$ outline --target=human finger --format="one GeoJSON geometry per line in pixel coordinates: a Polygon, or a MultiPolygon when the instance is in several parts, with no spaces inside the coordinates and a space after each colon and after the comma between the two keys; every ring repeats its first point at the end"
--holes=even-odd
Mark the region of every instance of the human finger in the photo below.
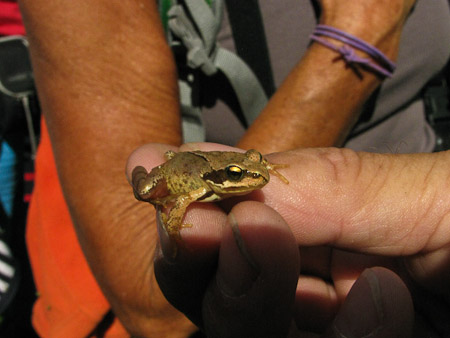
{"type": "Polygon", "coordinates": [[[269,156],[270,161],[277,163],[290,163],[290,167],[283,170],[283,174],[291,181],[287,187],[279,182],[269,184],[263,189],[265,202],[279,212],[289,224],[300,246],[328,245],[356,252],[396,257],[404,257],[409,274],[413,280],[434,291],[439,290],[443,295],[449,296],[447,285],[450,278],[447,267],[450,260],[450,253],[448,249],[450,242],[450,195],[447,193],[450,187],[449,173],[447,169],[450,164],[450,152],[427,154],[410,154],[402,155],[359,153],[346,149],[307,149],[269,156]]]}
{"type": "Polygon", "coordinates": [[[331,245],[360,252],[388,255],[407,255],[433,251],[450,244],[450,196],[448,192],[450,181],[447,169],[450,163],[450,153],[396,155],[359,153],[346,149],[306,149],[271,155],[270,160],[275,163],[288,163],[289,167],[282,172],[290,182],[288,186],[274,178],[263,190],[265,202],[279,212],[291,227],[300,245],[308,246],[317,245],[331,245]]]}
{"type": "Polygon", "coordinates": [[[411,337],[414,319],[413,303],[407,287],[399,277],[390,270],[383,268],[373,268],[365,270],[354,284],[347,297],[340,309],[332,325],[323,338],[340,337],[405,337],[403,338],[411,337]]]}
{"type": "Polygon", "coordinates": [[[221,243],[217,271],[205,294],[203,301],[204,328],[208,336],[221,338],[232,337],[282,337],[288,332],[292,319],[292,309],[299,271],[299,253],[297,245],[289,228],[282,218],[272,209],[259,202],[243,202],[234,207],[228,217],[228,225],[225,229],[221,243]]]}
{"type": "MultiPolygon", "coordinates": [[[[275,177],[263,188],[262,193],[264,202],[279,212],[290,226],[300,246],[331,245],[360,252],[394,256],[426,255],[446,247],[450,242],[450,220],[449,213],[450,197],[447,193],[450,183],[448,168],[450,160],[450,152],[434,154],[418,154],[398,155],[359,153],[346,149],[303,149],[285,153],[269,155],[270,162],[290,165],[281,170],[290,182],[287,186],[275,177]]],[[[208,151],[220,145],[201,144],[189,145],[197,149],[208,151]]],[[[439,262],[433,261],[434,266],[443,266],[448,254],[439,257],[439,262]]]]}

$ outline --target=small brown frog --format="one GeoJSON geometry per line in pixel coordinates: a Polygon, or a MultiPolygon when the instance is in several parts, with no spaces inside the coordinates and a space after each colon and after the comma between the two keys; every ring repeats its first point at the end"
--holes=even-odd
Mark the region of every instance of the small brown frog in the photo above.
{"type": "Polygon", "coordinates": [[[244,153],[219,151],[205,152],[201,151],[183,152],[176,153],[172,151],[165,152],[166,162],[154,168],[148,173],[146,169],[140,166],[134,169],[132,175],[132,183],[135,195],[138,200],[149,202],[158,208],[171,208],[167,215],[161,214],[165,229],[171,238],[180,239],[180,228],[192,226],[181,223],[188,205],[193,202],[209,202],[218,201],[231,196],[242,195],[249,193],[254,190],[260,189],[270,181],[270,172],[280,178],[284,183],[289,184],[288,180],[275,169],[283,168],[288,165],[270,163],[257,151],[252,149],[244,153]]]}

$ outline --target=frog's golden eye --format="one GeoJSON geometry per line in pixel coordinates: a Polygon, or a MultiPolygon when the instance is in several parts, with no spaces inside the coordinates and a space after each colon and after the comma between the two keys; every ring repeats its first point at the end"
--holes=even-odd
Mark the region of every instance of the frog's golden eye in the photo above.
{"type": "Polygon", "coordinates": [[[244,172],[240,167],[233,165],[226,167],[226,173],[228,178],[232,181],[239,181],[243,176],[244,172]]]}

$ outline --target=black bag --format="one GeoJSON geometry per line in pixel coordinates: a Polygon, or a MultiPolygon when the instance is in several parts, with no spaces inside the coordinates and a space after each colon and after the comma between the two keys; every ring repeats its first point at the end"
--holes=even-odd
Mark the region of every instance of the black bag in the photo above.
{"type": "Polygon", "coordinates": [[[28,51],[28,42],[23,36],[12,36],[0,38],[0,135],[1,139],[12,129],[26,126],[30,139],[31,151],[34,157],[37,143],[36,132],[38,125],[39,109],[38,105],[31,64],[28,51]]]}

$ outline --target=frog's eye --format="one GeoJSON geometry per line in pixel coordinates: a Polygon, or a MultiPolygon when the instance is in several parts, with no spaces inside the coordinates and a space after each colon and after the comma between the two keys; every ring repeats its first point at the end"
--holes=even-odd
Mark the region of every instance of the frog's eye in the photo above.
{"type": "Polygon", "coordinates": [[[239,167],[234,165],[226,167],[226,171],[227,177],[232,181],[238,181],[242,178],[244,173],[242,169],[239,167]]]}

